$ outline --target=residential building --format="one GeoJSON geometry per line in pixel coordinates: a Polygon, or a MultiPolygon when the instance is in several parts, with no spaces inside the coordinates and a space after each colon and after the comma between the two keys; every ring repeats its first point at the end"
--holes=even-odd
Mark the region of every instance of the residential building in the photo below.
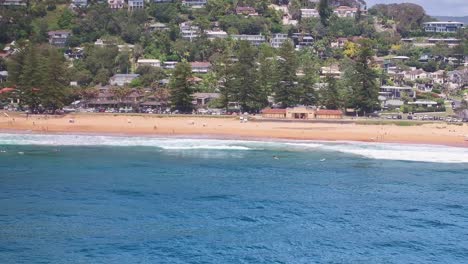
{"type": "Polygon", "coordinates": [[[254,8],[246,6],[247,7],[236,7],[236,14],[238,15],[242,15],[257,16],[258,14],[254,8]]]}
{"type": "Polygon", "coordinates": [[[414,97],[417,95],[416,94],[412,87],[408,87],[390,86],[381,86],[379,94],[380,96],[384,96],[387,99],[399,99],[401,98],[403,94],[407,94],[410,97],[414,97]]]}
{"type": "Polygon", "coordinates": [[[169,28],[166,24],[157,22],[155,23],[147,24],[146,29],[151,32],[155,32],[169,30],[169,28]]]}
{"type": "Polygon", "coordinates": [[[332,66],[322,67],[321,68],[321,76],[331,76],[336,78],[340,78],[342,73],[340,70],[338,65],[330,65],[332,66]]]}
{"type": "Polygon", "coordinates": [[[347,41],[348,43],[348,38],[340,37],[338,38],[337,38],[333,41],[330,43],[331,48],[335,48],[333,49],[340,48],[344,48],[344,47],[346,43],[347,41]]]}
{"type": "Polygon", "coordinates": [[[59,30],[55,31],[50,31],[48,32],[49,40],[49,44],[50,44],[57,47],[65,47],[69,37],[70,37],[71,33],[69,30],[59,30]]]}
{"type": "Polygon", "coordinates": [[[450,46],[455,46],[460,44],[461,43],[461,39],[451,38],[430,38],[426,41],[430,44],[433,44],[442,43],[446,44],[450,46]]]}
{"type": "Polygon", "coordinates": [[[182,4],[189,6],[193,8],[200,8],[206,6],[207,2],[207,0],[182,0],[182,4]]]}
{"type": "Polygon", "coordinates": [[[110,9],[120,9],[124,8],[125,4],[125,1],[123,0],[108,0],[108,5],[110,9]]]}
{"type": "Polygon", "coordinates": [[[207,62],[191,62],[192,73],[197,73],[204,74],[209,72],[211,67],[211,63],[207,62]]]}
{"type": "Polygon", "coordinates": [[[412,70],[403,72],[404,79],[405,79],[409,80],[414,81],[418,79],[424,79],[428,77],[428,74],[423,70],[419,69],[416,69],[412,70]]]}
{"type": "Polygon", "coordinates": [[[200,28],[197,26],[192,25],[190,22],[185,22],[180,24],[180,29],[181,37],[186,40],[193,41],[193,39],[198,38],[200,35],[200,28]]]}
{"type": "Polygon", "coordinates": [[[128,9],[130,10],[134,10],[143,9],[144,7],[144,0],[128,0],[128,9]]]}
{"type": "Polygon", "coordinates": [[[88,5],[88,1],[86,0],[72,0],[72,4],[77,7],[86,7],[88,5]]]}
{"type": "Polygon", "coordinates": [[[168,69],[170,70],[175,69],[176,66],[178,62],[176,61],[164,61],[162,65],[163,69],[168,69]]]}
{"type": "Polygon", "coordinates": [[[193,96],[194,99],[193,104],[197,105],[199,107],[205,107],[211,101],[220,98],[221,94],[219,93],[194,93],[193,96]]]}
{"type": "Polygon", "coordinates": [[[316,18],[320,17],[319,13],[317,9],[301,9],[301,17],[302,19],[307,18],[311,18],[315,17],[316,18]]]}
{"type": "Polygon", "coordinates": [[[173,0],[151,0],[155,3],[169,3],[173,2],[173,0]]]}
{"type": "Polygon", "coordinates": [[[224,39],[228,37],[228,36],[227,32],[220,30],[206,30],[205,33],[207,37],[209,40],[218,39],[224,39]]]}
{"type": "Polygon", "coordinates": [[[309,34],[298,33],[294,33],[292,37],[296,48],[300,49],[306,47],[312,46],[314,42],[314,38],[309,34]]]}
{"type": "Polygon", "coordinates": [[[154,59],[138,59],[137,63],[138,67],[143,66],[160,67],[161,67],[161,63],[160,60],[154,59]]]}
{"type": "Polygon", "coordinates": [[[426,33],[427,32],[431,32],[435,33],[437,32],[450,33],[455,33],[465,25],[461,22],[457,22],[448,21],[444,22],[429,22],[423,23],[423,27],[426,33]]]}
{"type": "Polygon", "coordinates": [[[25,6],[27,5],[26,0],[0,0],[0,6],[25,6]]]}
{"type": "Polygon", "coordinates": [[[110,84],[113,85],[119,86],[123,86],[130,83],[135,79],[139,77],[139,74],[116,74],[110,78],[110,84]]]}
{"type": "Polygon", "coordinates": [[[77,48],[67,49],[64,54],[67,59],[73,60],[82,59],[84,56],[84,48],[80,47],[75,47],[77,48]]]}
{"type": "Polygon", "coordinates": [[[333,10],[333,11],[337,16],[342,18],[351,17],[351,18],[356,16],[357,11],[358,13],[358,8],[351,7],[345,6],[340,6],[333,10]]]}
{"type": "Polygon", "coordinates": [[[288,35],[286,34],[274,34],[271,39],[270,41],[270,45],[275,48],[280,48],[283,44],[285,42],[289,40],[288,35]]]}
{"type": "Polygon", "coordinates": [[[231,37],[236,40],[243,40],[248,41],[254,46],[258,46],[266,42],[266,40],[265,36],[261,35],[232,35],[231,37]]]}

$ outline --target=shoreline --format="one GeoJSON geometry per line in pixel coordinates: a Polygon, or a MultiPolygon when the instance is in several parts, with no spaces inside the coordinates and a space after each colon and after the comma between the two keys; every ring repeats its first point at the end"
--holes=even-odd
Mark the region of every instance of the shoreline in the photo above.
{"type": "Polygon", "coordinates": [[[32,116],[28,117],[17,114],[8,116],[0,115],[0,133],[49,134],[67,134],[119,136],[126,137],[134,136],[202,139],[237,140],[268,141],[280,140],[338,142],[351,142],[384,143],[422,145],[441,145],[468,148],[468,129],[466,125],[461,126],[445,124],[423,124],[416,126],[376,125],[349,123],[344,124],[334,123],[312,123],[290,122],[286,123],[264,120],[257,122],[240,123],[237,119],[228,117],[222,118],[203,117],[197,116],[189,117],[185,116],[181,117],[177,116],[165,117],[146,115],[121,115],[95,114],[91,115],[83,114],[71,114],[63,116],[53,116],[46,118],[42,116],[32,116]]]}

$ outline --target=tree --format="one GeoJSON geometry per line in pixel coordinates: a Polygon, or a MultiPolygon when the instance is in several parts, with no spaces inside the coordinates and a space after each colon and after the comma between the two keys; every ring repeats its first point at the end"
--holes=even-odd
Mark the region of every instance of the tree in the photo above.
{"type": "Polygon", "coordinates": [[[329,19],[332,14],[332,10],[329,4],[329,1],[327,0],[320,0],[318,9],[321,23],[325,26],[328,26],[329,24],[329,19]]]}
{"type": "Polygon", "coordinates": [[[327,75],[325,80],[327,85],[323,87],[320,92],[320,98],[321,104],[327,108],[328,109],[339,109],[342,105],[342,100],[341,100],[337,81],[333,76],[327,75]]]}
{"type": "Polygon", "coordinates": [[[318,57],[310,52],[308,52],[301,57],[301,63],[302,67],[303,75],[299,80],[300,90],[301,95],[300,100],[300,104],[305,105],[315,105],[318,100],[318,96],[316,90],[316,86],[319,81],[319,72],[320,70],[318,62],[318,57]]]}
{"type": "Polygon", "coordinates": [[[364,114],[372,112],[379,107],[378,95],[379,89],[377,81],[378,76],[375,70],[371,68],[370,63],[374,54],[372,47],[372,42],[369,40],[364,40],[360,42],[358,53],[352,67],[351,67],[350,80],[348,80],[348,85],[350,85],[352,91],[350,100],[351,106],[364,113],[364,114]]]}
{"type": "Polygon", "coordinates": [[[257,77],[256,51],[248,41],[240,41],[237,51],[237,55],[238,61],[234,64],[232,81],[228,82],[228,89],[233,93],[233,99],[239,103],[242,111],[256,111],[262,108],[266,103],[266,98],[262,97],[262,93],[258,87],[257,77]]]}
{"type": "Polygon", "coordinates": [[[68,81],[67,71],[65,67],[63,56],[55,49],[47,49],[46,52],[47,61],[46,68],[47,73],[44,77],[44,82],[42,87],[40,91],[41,101],[42,106],[46,109],[54,111],[59,109],[66,105],[69,93],[68,89],[69,79],[68,81]]]}
{"type": "Polygon", "coordinates": [[[293,45],[290,41],[286,41],[280,48],[279,53],[277,72],[278,76],[278,82],[274,90],[275,94],[274,97],[276,103],[280,103],[283,108],[288,107],[294,106],[299,103],[300,93],[300,88],[297,81],[297,76],[296,74],[298,66],[298,60],[293,45]]]}
{"type": "Polygon", "coordinates": [[[191,68],[190,64],[186,61],[182,61],[184,62],[178,63],[171,78],[170,83],[170,99],[173,109],[177,110],[183,113],[191,113],[194,107],[192,103],[193,99],[192,95],[193,93],[192,85],[190,81],[190,77],[192,77],[191,68]]]}

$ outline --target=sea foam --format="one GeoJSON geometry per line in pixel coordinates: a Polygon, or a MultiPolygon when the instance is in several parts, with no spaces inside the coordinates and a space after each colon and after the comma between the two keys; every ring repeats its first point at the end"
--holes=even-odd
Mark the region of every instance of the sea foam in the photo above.
{"type": "Polygon", "coordinates": [[[468,163],[468,148],[463,148],[443,146],[376,143],[350,142],[295,141],[259,141],[204,139],[141,137],[115,136],[75,135],[70,135],[14,134],[0,134],[0,145],[33,145],[56,146],[88,146],[153,147],[166,151],[175,151],[182,150],[186,151],[195,150],[242,151],[262,150],[281,151],[301,151],[305,152],[318,151],[339,152],[348,154],[357,155],[371,159],[428,162],[451,163],[468,163]]]}

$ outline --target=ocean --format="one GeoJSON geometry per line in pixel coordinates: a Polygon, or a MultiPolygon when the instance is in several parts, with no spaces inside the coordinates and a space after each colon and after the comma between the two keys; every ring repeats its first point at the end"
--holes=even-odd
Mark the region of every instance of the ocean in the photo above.
{"type": "Polygon", "coordinates": [[[74,135],[0,134],[0,263],[307,263],[468,263],[468,149],[442,146],[338,142],[286,141],[245,141],[204,139],[74,135]]]}

